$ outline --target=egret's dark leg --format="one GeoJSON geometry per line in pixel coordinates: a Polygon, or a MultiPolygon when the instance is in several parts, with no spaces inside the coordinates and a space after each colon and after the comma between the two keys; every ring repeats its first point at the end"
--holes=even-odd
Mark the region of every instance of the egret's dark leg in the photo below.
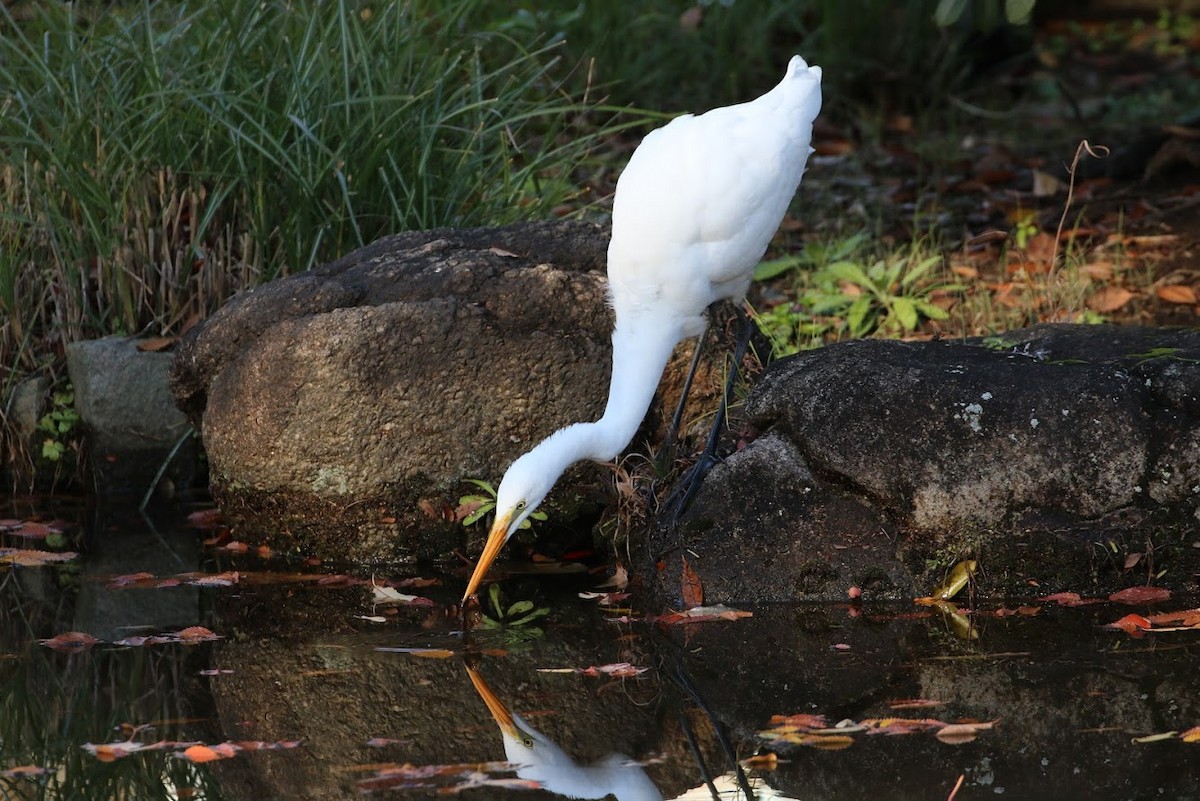
{"type": "MultiPolygon", "coordinates": [[[[713,732],[721,749],[729,763],[731,771],[735,776],[739,786],[748,801],[753,801],[757,798],[739,761],[735,750],[723,726],[706,702],[681,663],[668,664],[666,673],[703,712],[713,727],[713,732]]],[[[701,759],[701,768],[705,775],[705,780],[708,781],[708,769],[701,759]]],[[[715,791],[715,787],[709,782],[710,789],[715,791]]]]}
{"type": "Polygon", "coordinates": [[[739,320],[739,332],[732,362],[714,421],[704,448],[697,460],[680,478],[665,505],[672,524],[676,522],[699,487],[705,475],[717,461],[716,448],[725,423],[728,401],[737,379],[740,365],[745,355],[754,324],[739,304],[736,309],[739,320]]]}
{"type": "Polygon", "coordinates": [[[670,421],[663,443],[668,452],[675,447],[679,429],[681,425],[687,398],[690,392],[703,350],[704,335],[703,333],[696,339],[692,359],[682,388],[681,395],[674,413],[670,421]]]}
{"type": "Polygon", "coordinates": [[[702,778],[707,786],[714,801],[720,801],[719,793],[715,786],[711,772],[708,767],[694,733],[686,712],[681,711],[679,715],[680,724],[686,740],[696,762],[702,778]]]}

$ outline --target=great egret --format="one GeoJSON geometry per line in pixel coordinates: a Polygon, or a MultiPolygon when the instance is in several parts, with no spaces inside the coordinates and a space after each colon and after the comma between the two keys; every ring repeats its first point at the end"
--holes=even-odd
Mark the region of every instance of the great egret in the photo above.
{"type": "Polygon", "coordinates": [[[602,799],[612,795],[619,801],[661,801],[662,795],[639,764],[620,754],[612,754],[591,765],[580,765],[553,742],[528,724],[524,719],[509,710],[492,691],[477,671],[468,666],[467,670],[472,683],[499,727],[507,760],[515,765],[517,777],[538,782],[543,789],[566,797],[580,799],[602,799]]]}
{"type": "Polygon", "coordinates": [[[495,520],[462,600],[466,601],[475,591],[501,548],[544,498],[567,467],[583,459],[611,461],[628,445],[639,427],[674,348],[683,339],[702,335],[706,327],[706,309],[717,300],[744,298],[754,273],[800,182],[809,153],[813,121],[821,107],[820,69],[795,55],[779,85],[750,102],[679,117],[644,138],[617,182],[608,257],[609,298],[615,314],[611,379],[607,406],[599,421],[573,424],[557,431],[512,463],[498,487],[495,520]]]}

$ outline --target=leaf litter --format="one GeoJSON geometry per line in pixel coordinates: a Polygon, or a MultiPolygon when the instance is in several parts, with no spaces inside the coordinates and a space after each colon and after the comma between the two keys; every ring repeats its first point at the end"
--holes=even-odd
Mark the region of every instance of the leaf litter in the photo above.
{"type": "Polygon", "coordinates": [[[931,718],[911,718],[899,717],[869,718],[858,722],[847,719],[830,726],[823,715],[803,713],[792,715],[773,715],[769,727],[756,735],[765,741],[807,746],[829,750],[839,750],[855,743],[854,735],[907,735],[921,733],[931,733],[942,742],[953,745],[971,742],[982,732],[991,730],[998,721],[984,721],[964,720],[949,722],[931,718]]]}

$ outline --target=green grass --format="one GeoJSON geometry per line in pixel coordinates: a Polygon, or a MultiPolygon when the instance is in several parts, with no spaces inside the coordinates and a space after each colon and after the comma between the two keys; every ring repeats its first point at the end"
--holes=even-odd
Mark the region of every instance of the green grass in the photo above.
{"type": "Polygon", "coordinates": [[[187,318],[207,311],[240,288],[327,260],[394,230],[499,223],[547,215],[572,189],[564,174],[583,157],[597,132],[569,128],[581,106],[563,91],[554,48],[528,49],[504,35],[464,33],[459,24],[476,1],[357,5],[347,2],[220,0],[213,2],[154,3],[85,17],[71,4],[40,4],[37,18],[18,22],[0,9],[0,317],[0,364],[21,372],[37,369],[65,342],[110,332],[176,332],[187,318]]]}

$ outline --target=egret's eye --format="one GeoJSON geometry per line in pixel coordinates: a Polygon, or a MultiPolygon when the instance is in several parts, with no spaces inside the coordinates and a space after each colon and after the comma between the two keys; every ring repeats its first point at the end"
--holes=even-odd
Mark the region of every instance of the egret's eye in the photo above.
{"type": "Polygon", "coordinates": [[[533,740],[529,737],[525,737],[522,741],[523,745],[528,748],[532,748],[534,744],[533,740]]]}
{"type": "Polygon", "coordinates": [[[524,510],[527,504],[525,500],[521,500],[516,503],[515,507],[516,511],[520,512],[520,511],[524,510]]]}

